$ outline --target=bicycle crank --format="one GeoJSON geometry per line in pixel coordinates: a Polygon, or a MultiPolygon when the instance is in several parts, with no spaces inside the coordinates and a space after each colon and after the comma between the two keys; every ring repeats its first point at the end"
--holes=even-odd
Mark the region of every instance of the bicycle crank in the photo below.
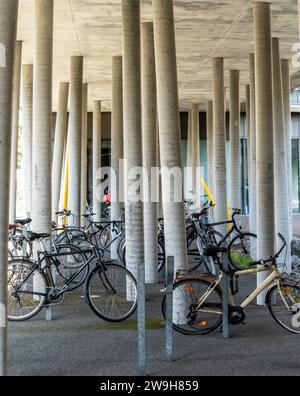
{"type": "Polygon", "coordinates": [[[47,299],[47,303],[50,304],[60,304],[64,299],[64,294],[60,294],[59,295],[60,291],[59,289],[54,289],[48,294],[47,299]]]}
{"type": "Polygon", "coordinates": [[[229,323],[232,325],[238,325],[245,324],[245,322],[246,316],[243,308],[239,307],[235,307],[231,306],[230,308],[229,306],[229,323]]]}

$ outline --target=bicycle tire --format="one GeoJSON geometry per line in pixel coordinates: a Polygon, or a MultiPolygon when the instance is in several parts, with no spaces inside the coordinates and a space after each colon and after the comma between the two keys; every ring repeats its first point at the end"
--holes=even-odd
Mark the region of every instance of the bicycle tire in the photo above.
{"type": "MultiPolygon", "coordinates": [[[[127,269],[120,265],[111,263],[112,264],[105,264],[105,268],[99,265],[90,273],[87,279],[85,289],[85,294],[86,300],[90,308],[97,316],[106,321],[114,323],[118,323],[123,321],[129,318],[136,311],[137,305],[137,284],[136,280],[132,274],[127,269]],[[99,292],[101,286],[104,286],[105,292],[105,297],[109,294],[104,283],[101,278],[101,275],[105,270],[107,275],[109,271],[114,269],[124,274],[125,278],[125,291],[128,284],[128,280],[130,280],[131,284],[130,286],[134,288],[133,292],[135,293],[134,301],[130,302],[128,311],[119,317],[112,317],[106,314],[101,310],[99,308],[97,309],[95,301],[99,301],[102,299],[102,295],[99,292]],[[100,283],[97,278],[96,289],[91,290],[92,286],[93,279],[97,277],[100,279],[100,283]],[[99,294],[94,295],[95,291],[99,294]]],[[[109,281],[112,285],[112,279],[109,279],[109,281]]],[[[116,295],[121,292],[117,291],[116,295]]],[[[115,301],[113,305],[117,305],[115,301]]],[[[124,284],[124,278],[123,281],[124,284]]],[[[107,303],[106,306],[107,309],[107,303]]]]}
{"type": "MultiPolygon", "coordinates": [[[[64,256],[60,257],[58,256],[57,258],[61,265],[57,267],[56,266],[57,273],[64,281],[68,281],[72,275],[72,270],[78,271],[80,268],[80,266],[84,266],[84,263],[87,261],[87,257],[85,253],[80,253],[82,249],[75,245],[67,244],[63,245],[59,245],[56,247],[58,255],[63,250],[70,249],[70,255],[66,256],[78,256],[76,260],[79,263],[77,267],[76,264],[71,266],[65,265],[64,269],[70,272],[69,277],[64,276],[61,272],[60,268],[62,264],[63,266],[62,260],[64,256]],[[80,257],[80,264],[79,262],[79,256],[80,257]]],[[[70,292],[78,289],[85,283],[90,271],[90,267],[88,264],[82,272],[81,278],[75,278],[73,283],[69,284],[67,291],[70,292]],[[77,281],[77,283],[74,282],[77,281]]],[[[55,253],[54,256],[55,258],[55,253]]]]}
{"type": "MultiPolygon", "coordinates": [[[[223,319],[221,314],[215,323],[211,326],[205,329],[204,327],[198,330],[194,329],[192,331],[192,327],[188,323],[187,328],[180,327],[178,324],[173,323],[173,329],[177,332],[186,335],[206,335],[212,332],[221,327],[223,319]],[[191,327],[191,329],[188,328],[191,327]]],[[[173,291],[175,295],[176,289],[185,285],[187,285],[186,290],[190,293],[189,289],[192,282],[195,283],[202,284],[205,291],[211,286],[212,282],[207,278],[196,277],[194,278],[186,278],[179,281],[174,284],[174,288],[173,291]]],[[[218,300],[214,305],[219,307],[219,305],[221,310],[222,304],[222,292],[219,287],[214,290],[218,300]]],[[[162,313],[165,319],[166,317],[166,295],[164,295],[162,302],[162,313]]],[[[203,319],[199,322],[200,326],[200,323],[205,320],[203,319]]],[[[192,306],[192,304],[189,305],[192,306]]],[[[186,326],[186,324],[183,325],[186,326]]]]}
{"type": "MultiPolygon", "coordinates": [[[[292,321],[294,315],[296,315],[296,312],[292,313],[291,311],[288,315],[291,320],[291,326],[289,326],[282,321],[279,317],[279,314],[275,313],[275,312],[280,306],[277,300],[275,301],[276,294],[274,293],[278,292],[278,286],[274,285],[268,290],[266,298],[266,304],[268,308],[271,315],[278,325],[279,325],[283,328],[291,333],[296,334],[300,334],[300,314],[298,316],[298,322],[297,326],[293,326],[292,321]],[[273,305],[273,300],[275,302],[273,305]]],[[[298,306],[300,302],[300,288],[298,285],[292,284],[288,282],[281,282],[281,288],[284,289],[297,290],[297,294],[298,306]]],[[[300,307],[298,308],[298,313],[300,313],[300,307]]],[[[291,300],[291,296],[289,293],[289,297],[291,300]]],[[[287,310],[286,305],[285,308],[287,310]]]]}
{"type": "MultiPolygon", "coordinates": [[[[13,316],[10,312],[10,305],[13,304],[17,297],[13,295],[14,293],[10,288],[12,285],[14,275],[10,272],[12,271],[11,266],[18,266],[19,273],[16,275],[22,276],[26,276],[26,272],[31,270],[34,264],[33,262],[21,259],[14,259],[8,262],[8,275],[7,304],[7,317],[8,321],[13,322],[23,322],[33,318],[41,311],[46,304],[47,298],[46,294],[49,286],[49,281],[45,274],[37,268],[35,269],[27,280],[26,288],[30,286],[34,288],[33,280],[37,283],[40,290],[39,293],[45,292],[45,296],[38,296],[39,300],[32,298],[32,301],[38,302],[36,306],[31,308],[33,309],[29,313],[18,316],[13,316]],[[28,282],[32,277],[32,285],[28,282]],[[43,292],[42,287],[44,290],[43,292]]],[[[20,300],[20,296],[18,296],[19,300],[18,302],[19,308],[21,304],[20,300]]],[[[26,296],[31,296],[27,291],[26,296]]],[[[31,295],[35,296],[34,290],[31,295]]],[[[22,281],[18,286],[22,285],[22,281]]],[[[28,302],[29,297],[26,297],[28,302]]]]}
{"type": "Polygon", "coordinates": [[[252,257],[251,249],[256,249],[252,246],[256,246],[257,238],[256,234],[250,233],[242,233],[233,238],[228,247],[228,258],[231,265],[234,269],[241,270],[248,269],[250,264],[256,261],[256,257],[252,257]],[[238,250],[233,248],[237,242],[241,246],[244,251],[237,255],[236,251],[238,250]],[[250,246],[246,246],[249,242],[245,242],[247,237],[250,239],[250,246]],[[251,241],[253,239],[253,244],[251,241]]]}

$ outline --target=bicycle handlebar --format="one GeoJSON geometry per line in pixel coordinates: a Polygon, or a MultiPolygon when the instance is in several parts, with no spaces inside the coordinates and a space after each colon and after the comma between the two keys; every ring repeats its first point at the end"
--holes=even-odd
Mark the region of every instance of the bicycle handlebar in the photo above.
{"type": "Polygon", "coordinates": [[[280,256],[283,251],[287,245],[287,243],[285,239],[282,235],[283,234],[278,233],[278,238],[281,240],[282,244],[282,245],[279,251],[273,256],[266,260],[262,260],[255,262],[251,263],[251,266],[261,265],[265,265],[266,266],[267,264],[274,263],[280,256]]]}

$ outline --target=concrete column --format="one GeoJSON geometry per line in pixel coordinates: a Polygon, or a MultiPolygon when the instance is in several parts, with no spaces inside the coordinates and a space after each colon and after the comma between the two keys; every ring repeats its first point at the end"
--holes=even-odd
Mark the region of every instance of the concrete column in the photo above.
{"type": "MultiPolygon", "coordinates": [[[[226,134],[225,115],[224,80],[224,62],[222,58],[213,58],[213,114],[214,136],[214,182],[215,180],[214,188],[216,203],[215,212],[215,219],[217,222],[226,220],[227,214],[227,195],[226,172],[226,134]]],[[[219,230],[225,234],[226,230],[226,226],[222,226],[219,230]]]]}
{"type": "Polygon", "coordinates": [[[101,221],[101,207],[102,201],[101,196],[99,193],[99,188],[101,181],[101,145],[102,147],[101,140],[101,101],[94,101],[93,114],[93,211],[95,214],[94,221],[99,222],[101,221]]]}
{"type": "Polygon", "coordinates": [[[187,166],[190,167],[192,166],[192,153],[193,149],[192,144],[192,113],[190,109],[188,112],[188,129],[187,144],[188,148],[187,157],[187,166]]]}
{"type": "Polygon", "coordinates": [[[257,176],[256,171],[257,171],[256,134],[256,94],[255,81],[256,83],[255,74],[255,58],[254,54],[249,54],[250,74],[250,121],[249,144],[249,185],[249,226],[250,232],[257,234],[257,176]]]}
{"type": "Polygon", "coordinates": [[[81,139],[82,117],[82,92],[83,70],[83,57],[79,56],[73,56],[71,59],[70,86],[69,122],[68,137],[69,156],[70,160],[69,183],[69,208],[74,216],[72,226],[80,226],[81,182],[81,139]]]}
{"type": "Polygon", "coordinates": [[[250,131],[251,125],[250,118],[251,110],[250,91],[250,85],[246,85],[245,87],[246,107],[246,117],[247,137],[247,149],[248,165],[247,163],[248,169],[248,186],[249,188],[249,184],[250,166],[250,131]]]}
{"type": "Polygon", "coordinates": [[[188,201],[189,200],[191,199],[192,191],[192,179],[190,176],[190,168],[192,168],[192,154],[193,150],[192,137],[193,137],[192,132],[192,113],[190,109],[188,112],[188,121],[187,142],[187,165],[185,169],[184,179],[185,181],[185,197],[188,201]]]}
{"type": "MultiPolygon", "coordinates": [[[[122,171],[120,168],[120,160],[123,160],[124,156],[123,145],[123,99],[122,60],[121,56],[112,57],[112,113],[111,136],[111,166],[115,173],[115,183],[112,183],[111,192],[112,196],[111,211],[111,220],[120,220],[124,203],[122,198],[124,193],[123,183],[124,179],[120,172],[122,171]]],[[[111,258],[114,260],[118,259],[118,255],[117,251],[118,243],[114,243],[111,248],[111,258]]]]}
{"type": "MultiPolygon", "coordinates": [[[[88,177],[88,84],[84,83],[82,87],[82,123],[81,146],[81,206],[80,215],[85,214],[87,210],[87,199],[88,177]]],[[[81,226],[85,226],[87,222],[85,218],[81,217],[80,222],[81,222],[81,226]]]]}
{"type": "Polygon", "coordinates": [[[54,143],[53,159],[52,164],[52,220],[57,222],[57,216],[56,214],[59,210],[62,176],[63,169],[63,165],[65,142],[67,136],[68,120],[68,103],[69,87],[69,83],[65,82],[61,82],[59,86],[59,93],[57,114],[56,123],[54,143]]]}
{"type": "Polygon", "coordinates": [[[157,221],[158,217],[157,210],[158,204],[151,201],[152,195],[151,170],[157,166],[157,114],[155,61],[154,44],[153,23],[143,23],[142,26],[142,91],[142,138],[143,160],[143,166],[148,176],[144,181],[143,185],[144,197],[144,246],[146,274],[146,283],[151,284],[157,283],[158,279],[157,262],[157,221]]]}
{"type": "Polygon", "coordinates": [[[33,84],[33,174],[32,207],[33,229],[38,233],[48,233],[51,229],[51,151],[52,113],[52,70],[53,48],[53,0],[35,0],[35,40],[34,61],[33,84]]]}
{"type": "Polygon", "coordinates": [[[208,187],[213,197],[214,197],[214,151],[213,118],[213,102],[211,101],[207,101],[206,106],[206,114],[207,136],[207,151],[208,173],[208,187]]]}
{"type": "MultiPolygon", "coordinates": [[[[272,52],[270,4],[263,2],[257,2],[253,4],[254,10],[255,65],[256,95],[256,122],[257,144],[257,203],[258,201],[257,210],[257,232],[258,236],[257,253],[259,259],[266,259],[273,255],[275,251],[275,216],[274,188],[274,165],[273,132],[273,105],[272,82],[272,52]]],[[[266,278],[266,273],[258,274],[258,285],[266,278]]],[[[263,294],[258,297],[258,304],[264,305],[265,296],[263,294]]]]}
{"type": "Polygon", "coordinates": [[[13,66],[14,50],[16,35],[18,8],[18,0],[3,0],[0,4],[0,33],[2,49],[5,55],[5,67],[0,67],[0,169],[0,176],[1,180],[0,199],[1,204],[0,219],[0,376],[5,376],[7,373],[7,321],[6,317],[7,303],[7,258],[8,254],[7,247],[7,233],[9,218],[9,187],[11,144],[12,96],[13,66]]]}
{"type": "Polygon", "coordinates": [[[17,173],[18,151],[19,120],[20,108],[20,95],[21,75],[22,53],[22,41],[17,41],[15,45],[14,63],[13,74],[13,84],[12,107],[12,121],[11,144],[11,154],[10,177],[10,200],[9,219],[10,223],[14,223],[16,216],[16,208],[17,186],[17,173]]]}
{"type": "MultiPolygon", "coordinates": [[[[181,140],[178,97],[177,72],[173,6],[173,1],[153,0],[154,30],[156,61],[158,109],[161,159],[161,166],[167,170],[172,170],[173,168],[182,169],[181,148],[181,140]]],[[[174,190],[169,194],[167,187],[170,183],[170,179],[166,172],[162,172],[163,204],[165,230],[166,252],[167,256],[174,256],[175,260],[175,269],[184,268],[187,264],[187,253],[185,229],[184,208],[183,202],[174,202],[174,190]]],[[[181,171],[181,176],[175,180],[183,183],[183,176],[181,171]]]]}
{"type": "MultiPolygon", "coordinates": [[[[287,146],[285,140],[285,122],[283,100],[283,96],[281,72],[280,43],[278,38],[272,38],[272,45],[273,69],[273,106],[274,128],[274,160],[275,208],[275,216],[277,251],[281,247],[282,243],[278,241],[277,234],[280,233],[284,236],[288,243],[287,265],[291,270],[291,256],[290,225],[290,218],[288,184],[288,178],[286,148],[287,146]]],[[[281,259],[284,261],[286,252],[283,252],[281,259]]]]}
{"type": "Polygon", "coordinates": [[[192,123],[191,127],[192,135],[192,156],[191,165],[193,172],[192,177],[192,181],[193,199],[195,200],[195,204],[196,208],[200,208],[200,171],[199,173],[200,167],[200,137],[199,114],[199,104],[192,104],[191,119],[192,123]]]}
{"type": "Polygon", "coordinates": [[[140,0],[122,0],[123,22],[123,84],[124,126],[124,158],[127,162],[128,171],[125,177],[125,183],[126,193],[125,197],[126,239],[126,261],[127,267],[137,278],[138,266],[144,262],[144,254],[143,205],[141,200],[137,199],[135,186],[138,180],[138,176],[131,173],[133,168],[142,166],[142,140],[141,101],[141,85],[140,50],[140,0]]]}
{"type": "Polygon", "coordinates": [[[32,209],[32,117],[33,95],[33,65],[27,64],[22,66],[22,81],[23,101],[22,105],[23,123],[23,162],[22,166],[23,170],[24,188],[24,206],[25,212],[31,215],[32,209]]]}
{"type": "Polygon", "coordinates": [[[230,169],[231,191],[231,198],[230,202],[231,208],[241,208],[241,148],[240,125],[240,72],[237,70],[231,70],[230,73],[230,169]]]}
{"type": "Polygon", "coordinates": [[[292,222],[293,218],[292,205],[292,155],[291,138],[292,140],[291,131],[291,102],[290,95],[291,91],[290,82],[290,69],[289,60],[283,59],[281,62],[282,86],[283,96],[284,116],[285,132],[286,154],[287,161],[288,189],[289,222],[290,222],[290,240],[293,236],[293,226],[292,222]]]}

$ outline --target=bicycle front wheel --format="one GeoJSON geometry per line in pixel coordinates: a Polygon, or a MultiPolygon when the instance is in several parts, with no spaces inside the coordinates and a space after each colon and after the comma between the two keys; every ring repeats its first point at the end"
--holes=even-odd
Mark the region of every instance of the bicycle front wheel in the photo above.
{"type": "Polygon", "coordinates": [[[278,324],[286,330],[292,333],[296,334],[300,334],[300,286],[290,284],[286,282],[281,282],[280,288],[276,285],[271,288],[268,293],[266,299],[267,305],[270,312],[272,316],[278,324]]]}
{"type": "Polygon", "coordinates": [[[254,234],[248,233],[244,233],[236,236],[230,243],[228,249],[228,253],[229,261],[234,268],[238,270],[243,270],[248,269],[251,264],[256,261],[257,243],[257,236],[254,234]]]}
{"type": "MultiPolygon", "coordinates": [[[[222,294],[219,288],[214,289],[205,297],[204,297],[208,292],[209,287],[212,285],[210,281],[198,278],[190,279],[186,278],[174,284],[173,305],[173,329],[176,331],[185,335],[204,335],[212,332],[221,326],[222,322],[222,294]]],[[[165,319],[166,317],[166,296],[164,296],[162,303],[162,312],[165,319]]]]}
{"type": "Polygon", "coordinates": [[[86,298],[89,305],[93,312],[102,319],[111,322],[120,322],[129,318],[135,311],[137,307],[137,283],[133,275],[124,267],[116,264],[107,264],[104,266],[97,266],[90,274],[86,283],[86,298]]]}
{"type": "Polygon", "coordinates": [[[7,301],[7,316],[9,321],[19,322],[29,320],[39,313],[46,303],[47,287],[48,282],[44,274],[37,269],[34,269],[32,262],[21,260],[13,260],[8,263],[8,278],[7,301]]]}

